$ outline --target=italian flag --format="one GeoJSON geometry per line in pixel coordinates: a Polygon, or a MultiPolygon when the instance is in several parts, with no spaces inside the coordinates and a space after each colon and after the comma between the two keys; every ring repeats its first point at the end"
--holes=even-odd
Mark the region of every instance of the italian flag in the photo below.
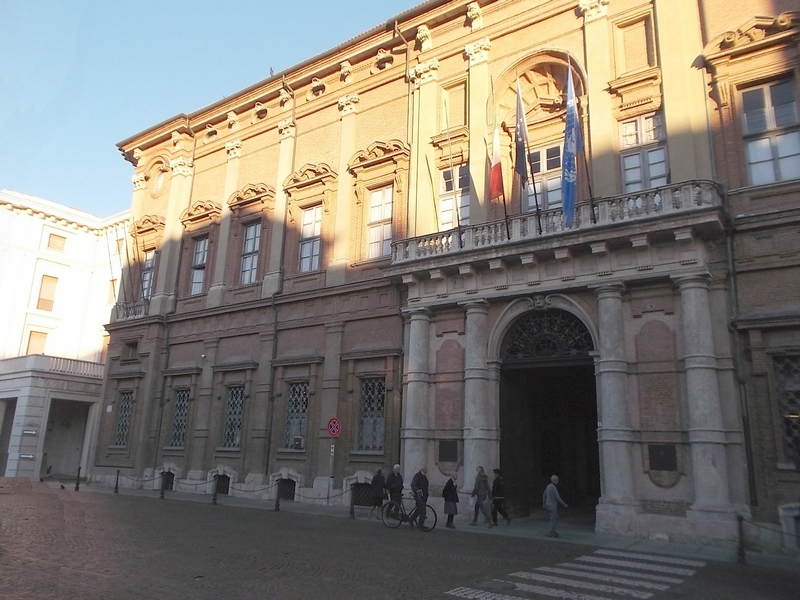
{"type": "Polygon", "coordinates": [[[493,200],[504,195],[504,190],[502,176],[502,169],[500,153],[500,137],[498,127],[495,125],[493,136],[493,144],[491,162],[489,188],[489,200],[493,200]]]}

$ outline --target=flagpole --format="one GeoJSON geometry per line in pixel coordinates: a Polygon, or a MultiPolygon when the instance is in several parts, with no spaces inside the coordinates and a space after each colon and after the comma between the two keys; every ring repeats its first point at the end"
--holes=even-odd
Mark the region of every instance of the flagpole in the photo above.
{"type": "Polygon", "coordinates": [[[458,249],[462,248],[460,217],[460,196],[457,198],[456,191],[456,184],[457,178],[453,166],[453,159],[452,146],[449,125],[449,105],[448,96],[445,96],[445,122],[447,134],[450,172],[453,190],[453,196],[454,210],[456,217],[458,244],[458,249]]]}
{"type": "Polygon", "coordinates": [[[533,169],[533,165],[531,160],[531,156],[527,144],[526,146],[526,154],[528,159],[528,163],[531,171],[531,178],[534,195],[536,213],[537,217],[538,232],[541,236],[542,232],[541,218],[540,205],[538,199],[538,194],[536,188],[535,181],[535,177],[533,169]]]}
{"type": "Polygon", "coordinates": [[[597,222],[595,214],[595,209],[594,198],[591,184],[591,180],[587,156],[586,153],[586,148],[584,147],[583,155],[586,172],[587,182],[589,192],[590,196],[590,202],[591,220],[593,224],[596,224],[597,222]]]}
{"type": "MultiPolygon", "coordinates": [[[[493,126],[492,130],[493,140],[493,150],[494,146],[495,133],[497,130],[497,120],[496,103],[494,97],[493,77],[490,74],[490,83],[491,99],[493,106],[493,126]]],[[[509,223],[506,200],[504,189],[503,188],[501,196],[503,204],[505,222],[507,234],[507,241],[511,240],[509,223]]],[[[490,173],[490,197],[491,195],[491,171],[490,173]]],[[[492,198],[489,198],[489,203],[491,203],[492,198]]],[[[502,161],[500,167],[502,170],[502,161]]],[[[489,208],[488,204],[486,208],[489,208]]]]}

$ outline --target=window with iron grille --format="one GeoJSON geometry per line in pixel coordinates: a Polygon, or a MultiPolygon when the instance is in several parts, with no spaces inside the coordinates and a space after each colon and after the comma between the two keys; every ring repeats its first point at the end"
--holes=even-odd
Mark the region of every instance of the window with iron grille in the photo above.
{"type": "Polygon", "coordinates": [[[133,391],[122,391],[119,396],[117,412],[117,422],[115,432],[113,445],[118,446],[126,446],[128,442],[128,438],[131,426],[133,391]]]}
{"type": "Polygon", "coordinates": [[[284,448],[294,448],[294,437],[299,437],[305,440],[307,428],[308,404],[308,381],[289,384],[286,412],[286,418],[284,448]]]}
{"type": "Polygon", "coordinates": [[[171,432],[169,446],[174,447],[183,447],[184,445],[188,418],[189,400],[189,389],[181,389],[176,391],[173,411],[172,430],[171,432]]]}
{"type": "Polygon", "coordinates": [[[468,165],[464,164],[451,169],[445,169],[441,171],[441,181],[439,198],[440,204],[440,231],[446,231],[461,226],[469,225],[470,219],[470,185],[468,165]]]}
{"type": "Polygon", "coordinates": [[[193,258],[192,262],[191,275],[190,294],[195,295],[203,293],[206,264],[207,262],[208,239],[207,235],[194,240],[193,258]]]}
{"type": "Polygon", "coordinates": [[[244,397],[244,386],[232,386],[227,389],[227,397],[222,442],[222,448],[238,448],[240,445],[244,397]]]}
{"type": "Polygon", "coordinates": [[[382,451],[384,446],[385,418],[385,401],[386,391],[384,378],[366,378],[361,380],[359,420],[358,450],[365,451],[382,451]]]}
{"type": "Polygon", "coordinates": [[[621,123],[620,127],[621,145],[622,150],[621,161],[624,191],[631,192],[662,186],[668,184],[668,174],[664,127],[661,112],[648,115],[644,115],[632,120],[621,123]]]}
{"type": "Polygon", "coordinates": [[[370,198],[370,208],[368,230],[368,258],[376,258],[391,255],[392,230],[392,210],[393,202],[392,197],[393,187],[387,187],[371,191],[370,198]]]}
{"type": "Polygon", "coordinates": [[[321,229],[322,205],[302,210],[302,222],[300,234],[300,247],[299,272],[311,272],[319,269],[320,248],[321,240],[321,229]]]}
{"type": "Polygon", "coordinates": [[[240,274],[240,284],[245,285],[255,283],[257,278],[258,255],[260,244],[260,234],[261,224],[259,222],[245,226],[244,235],[240,274]]]}
{"type": "Polygon", "coordinates": [[[783,445],[785,454],[788,459],[796,464],[800,464],[800,356],[774,357],[774,365],[776,381],[776,393],[783,430],[783,445]]]}
{"type": "Polygon", "coordinates": [[[796,99],[795,80],[789,79],[747,89],[742,92],[743,120],[746,155],[751,185],[760,185],[800,178],[800,131],[796,99]]]}

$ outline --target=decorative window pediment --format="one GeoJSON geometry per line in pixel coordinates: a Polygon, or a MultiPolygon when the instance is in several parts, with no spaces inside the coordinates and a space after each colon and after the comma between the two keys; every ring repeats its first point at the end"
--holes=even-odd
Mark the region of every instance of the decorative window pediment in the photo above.
{"type": "Polygon", "coordinates": [[[210,200],[200,201],[195,203],[187,209],[180,215],[180,219],[184,227],[202,225],[207,223],[216,221],[219,217],[221,213],[221,209],[220,205],[210,200]]]}
{"type": "Polygon", "coordinates": [[[713,39],[704,49],[703,55],[706,60],[713,63],[715,59],[743,52],[753,51],[763,46],[783,42],[785,38],[797,35],[800,22],[800,11],[791,11],[780,14],[776,17],[758,16],[751,19],[735,30],[726,32],[713,39]]]}
{"type": "Polygon", "coordinates": [[[274,209],[275,191],[273,187],[263,183],[258,183],[247,185],[233,194],[228,200],[228,204],[232,211],[236,211],[262,204],[269,210],[274,209]]]}
{"type": "Polygon", "coordinates": [[[134,223],[131,233],[136,236],[145,236],[149,234],[162,234],[165,226],[165,221],[163,217],[156,215],[146,215],[134,223]]]}
{"type": "Polygon", "coordinates": [[[450,129],[449,132],[442,133],[432,137],[431,141],[436,151],[436,165],[439,170],[449,168],[450,164],[459,164],[468,162],[469,158],[469,128],[466,126],[461,126],[450,129]]]}
{"type": "Polygon", "coordinates": [[[662,79],[660,67],[653,67],[646,70],[628,74],[609,82],[608,92],[618,97],[618,103],[615,107],[615,118],[620,119],[631,118],[647,112],[652,112],[661,108],[662,100],[661,83],[662,79]]]}
{"type": "Polygon", "coordinates": [[[362,203],[366,189],[389,183],[393,185],[395,195],[402,195],[404,187],[404,179],[403,175],[407,172],[410,153],[409,147],[400,140],[394,139],[390,140],[376,140],[365,149],[358,152],[349,160],[348,167],[355,178],[355,187],[357,202],[362,203]]]}
{"type": "Polygon", "coordinates": [[[287,178],[284,183],[284,189],[289,198],[289,220],[293,223],[296,217],[296,208],[299,204],[302,209],[309,203],[321,200],[324,212],[329,212],[331,199],[336,190],[337,174],[330,166],[324,163],[318,164],[306,164],[287,178]]]}

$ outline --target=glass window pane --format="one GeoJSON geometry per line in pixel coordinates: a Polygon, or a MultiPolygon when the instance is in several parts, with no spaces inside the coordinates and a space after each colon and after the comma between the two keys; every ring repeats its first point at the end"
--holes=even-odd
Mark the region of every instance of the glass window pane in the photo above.
{"type": "Polygon", "coordinates": [[[529,161],[531,166],[532,172],[535,174],[541,172],[541,151],[534,151],[529,153],[529,161]]]}
{"type": "Polygon", "coordinates": [[[774,111],[775,125],[781,127],[793,124],[797,122],[795,98],[794,85],[794,81],[786,81],[770,86],[771,103],[774,111]]]}
{"type": "Polygon", "coordinates": [[[772,151],[769,137],[750,141],[747,144],[748,162],[753,163],[771,160],[772,158],[772,151]]]}
{"type": "Polygon", "coordinates": [[[548,179],[546,183],[547,187],[547,208],[553,208],[561,206],[562,199],[561,188],[561,178],[559,177],[548,179]]]}
{"type": "Polygon", "coordinates": [[[560,146],[553,147],[547,148],[546,152],[547,162],[546,160],[547,170],[557,169],[561,167],[561,150],[560,146]]]}
{"type": "Polygon", "coordinates": [[[623,147],[628,148],[639,145],[638,126],[638,121],[630,121],[622,124],[622,129],[623,147]]]}
{"type": "Polygon", "coordinates": [[[742,95],[745,120],[745,133],[752,133],[764,131],[768,128],[766,106],[765,108],[764,89],[746,90],[742,95]]]}
{"type": "Polygon", "coordinates": [[[778,157],[784,157],[791,156],[800,153],[800,130],[776,136],[777,141],[778,157]]]}

